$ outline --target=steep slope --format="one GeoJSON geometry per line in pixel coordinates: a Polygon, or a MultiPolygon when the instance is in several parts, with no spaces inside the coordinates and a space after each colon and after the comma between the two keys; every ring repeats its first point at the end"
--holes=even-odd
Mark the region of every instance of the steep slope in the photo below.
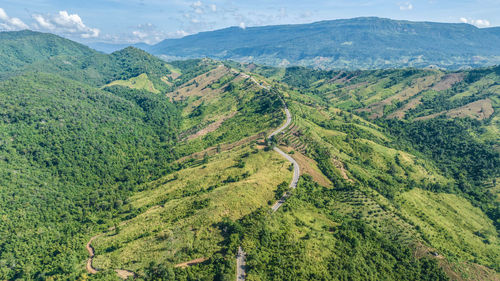
{"type": "Polygon", "coordinates": [[[164,148],[171,146],[179,126],[179,113],[172,104],[156,95],[142,92],[139,100],[127,95],[123,97],[54,75],[40,74],[26,74],[0,82],[0,131],[1,137],[0,148],[0,194],[2,221],[0,232],[2,237],[0,261],[3,265],[0,273],[1,279],[44,279],[49,277],[78,276],[80,271],[75,268],[85,257],[82,247],[82,234],[106,224],[116,214],[124,211],[123,204],[139,183],[158,176],[165,164],[175,157],[175,153],[164,148]]]}
{"type": "MultiPolygon", "coordinates": [[[[331,106],[325,97],[308,88],[301,93],[285,88],[281,88],[295,117],[291,128],[278,138],[277,142],[284,150],[292,152],[295,159],[301,155],[310,159],[333,184],[333,190],[313,194],[311,190],[306,191],[300,190],[308,185],[304,182],[297,187],[297,194],[307,194],[304,199],[318,208],[328,210],[332,208],[331,216],[340,215],[358,219],[368,224],[388,239],[411,248],[420,256],[433,257],[433,252],[437,253],[437,261],[452,280],[497,280],[499,255],[498,224],[499,205],[496,194],[491,194],[491,184],[499,174],[500,154],[495,149],[499,141],[484,141],[477,137],[481,127],[489,124],[472,121],[450,120],[427,123],[418,122],[398,124],[379,122],[377,124],[331,106]],[[485,271],[484,266],[495,269],[485,271]],[[327,198],[334,198],[329,204],[327,198]]],[[[289,212],[302,221],[294,225],[301,228],[310,221],[309,231],[302,232],[318,249],[324,249],[316,244],[323,240],[312,223],[320,220],[320,216],[309,214],[314,220],[304,219],[291,205],[289,212]]],[[[261,268],[251,273],[261,276],[264,270],[271,276],[279,272],[278,268],[269,271],[261,268]]],[[[315,177],[309,178],[305,182],[320,182],[315,177]]],[[[250,243],[249,249],[259,248],[250,243]]]]}
{"type": "Polygon", "coordinates": [[[463,66],[478,66],[499,63],[500,51],[497,47],[500,43],[500,36],[495,29],[479,29],[471,25],[401,21],[377,18],[356,18],[344,20],[324,21],[310,24],[251,27],[243,29],[235,27],[192,35],[179,39],[167,39],[149,48],[153,54],[186,58],[207,57],[261,63],[271,65],[302,65],[327,68],[346,68],[350,69],[365,68],[386,68],[410,66],[425,67],[432,65],[454,69],[463,66]]]}
{"type": "MultiPolygon", "coordinates": [[[[234,278],[235,267],[234,258],[240,244],[247,253],[247,276],[251,281],[279,276],[285,280],[333,279],[337,276],[356,276],[361,279],[412,280],[446,280],[444,273],[453,280],[496,280],[499,244],[494,223],[485,213],[489,207],[459,191],[454,191],[455,195],[443,193],[445,188],[457,186],[454,176],[442,170],[443,164],[411,147],[405,146],[387,129],[350,113],[336,109],[318,95],[296,92],[285,85],[271,82],[255,74],[259,83],[276,86],[270,91],[283,96],[294,116],[292,125],[270,141],[300,161],[303,174],[296,190],[276,213],[269,215],[272,203],[286,191],[291,172],[276,172],[275,164],[290,168],[282,162],[260,159],[273,176],[269,178],[254,161],[255,157],[275,157],[253,138],[235,144],[213,147],[184,159],[176,176],[168,176],[150,185],[134,200],[140,211],[136,218],[126,219],[117,231],[110,230],[94,242],[97,252],[95,264],[109,274],[111,269],[122,268],[133,271],[143,278],[176,278],[212,279],[234,278]],[[212,170],[220,171],[220,184],[211,184],[215,179],[212,170]],[[253,185],[256,176],[262,185],[257,191],[253,185]],[[207,202],[198,203],[199,198],[205,198],[207,202]],[[452,227],[446,222],[458,222],[452,227]],[[254,195],[249,198],[247,191],[254,195]]],[[[196,117],[193,105],[205,104],[210,108],[224,99],[224,92],[219,90],[220,82],[233,83],[247,75],[232,73],[237,69],[208,60],[186,62],[209,71],[192,79],[168,95],[172,100],[183,101],[187,104],[182,115],[196,117]]],[[[211,110],[201,110],[203,116],[210,118],[222,115],[211,110]]],[[[198,137],[185,140],[195,145],[198,137]]],[[[217,134],[220,127],[207,134],[217,134]]],[[[487,158],[498,159],[498,154],[487,158]]]]}
{"type": "MultiPolygon", "coordinates": [[[[85,267],[80,267],[87,254],[84,248],[87,238],[112,227],[124,218],[132,218],[143,212],[134,208],[129,199],[145,183],[190,165],[193,152],[201,152],[201,157],[223,150],[228,150],[259,137],[259,133],[273,127],[281,113],[275,105],[277,97],[263,91],[247,78],[228,80],[212,80],[213,89],[220,88],[215,96],[207,97],[206,105],[194,104],[196,100],[171,103],[164,95],[117,85],[111,85],[100,88],[93,87],[95,80],[85,84],[52,74],[27,72],[0,82],[0,101],[1,155],[0,160],[2,216],[3,220],[0,230],[2,236],[0,262],[0,279],[24,278],[29,280],[50,278],[61,279],[82,277],[85,267]],[[226,112],[232,116],[214,129],[186,140],[184,136],[202,128],[198,122],[192,122],[190,118],[210,123],[209,119],[226,112]],[[203,113],[192,114],[193,107],[203,113]],[[173,161],[182,157],[179,163],[173,161]]],[[[117,74],[127,77],[144,72],[166,76],[172,86],[178,83],[179,90],[186,88],[192,79],[199,80],[212,70],[223,68],[229,73],[239,76],[218,62],[199,61],[172,67],[139,50],[130,48],[111,55],[118,67],[110,72],[100,68],[104,76],[112,77],[117,74]]],[[[69,68],[61,75],[80,78],[80,73],[69,68]]],[[[264,196],[271,192],[277,178],[271,178],[269,187],[264,196]]],[[[286,167],[274,165],[275,170],[285,172],[286,167]]],[[[263,168],[257,177],[269,177],[263,168]]],[[[231,181],[238,181],[236,174],[228,174],[231,181]]],[[[265,154],[265,160],[273,155],[265,154]]],[[[250,173],[243,173],[246,178],[250,173]]]]}

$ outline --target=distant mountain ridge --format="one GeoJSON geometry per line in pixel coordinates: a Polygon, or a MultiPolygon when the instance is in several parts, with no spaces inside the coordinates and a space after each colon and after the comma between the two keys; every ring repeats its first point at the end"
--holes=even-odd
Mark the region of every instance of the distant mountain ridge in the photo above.
{"type": "Polygon", "coordinates": [[[279,66],[296,65],[317,67],[331,69],[363,69],[409,67],[425,67],[434,66],[451,69],[492,65],[500,63],[500,28],[478,28],[469,24],[451,23],[416,22],[369,17],[316,22],[309,24],[283,25],[242,28],[234,27],[191,35],[178,39],[168,39],[145,49],[151,53],[169,58],[191,58],[208,57],[218,59],[225,59],[279,66]]]}

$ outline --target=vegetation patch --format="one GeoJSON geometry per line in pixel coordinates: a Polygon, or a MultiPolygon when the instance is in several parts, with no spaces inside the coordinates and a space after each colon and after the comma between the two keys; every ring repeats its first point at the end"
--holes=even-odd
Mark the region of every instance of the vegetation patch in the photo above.
{"type": "Polygon", "coordinates": [[[216,225],[225,218],[238,219],[258,208],[267,206],[267,202],[274,197],[274,190],[278,184],[291,178],[291,174],[284,160],[277,153],[253,150],[247,146],[216,155],[194,167],[181,170],[148,185],[145,190],[131,198],[131,206],[140,213],[134,218],[127,221],[120,227],[119,232],[113,231],[95,240],[96,257],[93,262],[97,268],[126,268],[140,273],[152,261],[163,261],[174,264],[201,257],[209,257],[221,250],[222,235],[216,225]]]}
{"type": "Polygon", "coordinates": [[[500,245],[495,227],[492,222],[479,208],[475,207],[465,199],[453,194],[435,193],[418,189],[414,189],[404,193],[396,200],[401,204],[401,209],[404,215],[414,224],[416,228],[431,245],[451,260],[466,261],[483,264],[495,269],[499,270],[498,266],[500,261],[500,245]]]}
{"type": "Polygon", "coordinates": [[[117,85],[131,88],[132,89],[146,90],[156,94],[160,93],[154,86],[152,82],[149,79],[146,73],[143,73],[136,77],[131,78],[127,80],[117,80],[110,83],[105,86],[106,87],[114,86],[117,85]]]}

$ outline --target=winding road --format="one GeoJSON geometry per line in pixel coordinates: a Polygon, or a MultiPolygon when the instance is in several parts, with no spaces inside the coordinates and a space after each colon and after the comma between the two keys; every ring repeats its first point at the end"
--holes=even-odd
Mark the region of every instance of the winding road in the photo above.
{"type": "MultiPolygon", "coordinates": [[[[289,187],[291,190],[296,189],[300,174],[300,169],[298,163],[288,154],[284,152],[280,149],[277,146],[272,149],[277,152],[293,164],[294,170],[293,177],[289,187]]],[[[267,137],[270,139],[274,136],[280,133],[290,125],[292,117],[288,109],[285,104],[286,120],[284,125],[273,132],[267,137]]],[[[273,212],[277,211],[285,201],[290,195],[290,192],[286,192],[272,207],[273,212]]]]}
{"type": "MultiPolygon", "coordinates": [[[[293,164],[294,170],[292,181],[291,181],[289,186],[291,190],[296,189],[300,174],[300,168],[298,163],[288,154],[284,152],[276,146],[272,149],[280,154],[291,163],[293,164]]],[[[246,276],[245,267],[245,262],[246,254],[240,246],[238,252],[236,259],[237,266],[236,275],[236,281],[244,281],[246,276]]],[[[284,105],[284,109],[286,114],[286,122],[279,128],[274,131],[268,136],[268,140],[282,132],[290,125],[292,120],[292,116],[286,105],[282,99],[284,105]]],[[[289,190],[283,194],[283,195],[271,208],[273,212],[277,211],[291,194],[289,190]]],[[[249,76],[254,83],[260,87],[265,89],[269,89],[269,87],[266,87],[259,84],[253,77],[249,76]]]]}
{"type": "MultiPolygon", "coordinates": [[[[300,169],[298,163],[289,155],[277,147],[272,149],[281,155],[291,163],[293,164],[294,169],[292,181],[290,183],[290,190],[296,189],[300,174],[300,169]]],[[[246,255],[241,246],[238,249],[238,253],[236,259],[237,266],[236,273],[236,281],[244,281],[246,277],[245,266],[246,255]]],[[[94,257],[94,250],[91,244],[93,240],[104,234],[100,234],[90,238],[87,244],[86,248],[89,254],[86,267],[87,271],[91,274],[95,274],[99,271],[91,265],[94,257]]],[[[271,133],[267,138],[268,140],[282,132],[291,124],[292,116],[283,100],[282,99],[286,116],[286,122],[282,126],[271,133]]],[[[271,208],[273,212],[277,211],[291,194],[289,190],[283,194],[283,195],[271,208]]],[[[130,276],[135,276],[134,272],[118,269],[115,270],[120,277],[124,279],[130,276]]],[[[246,78],[250,78],[258,87],[265,89],[269,89],[269,87],[260,84],[254,79],[255,78],[245,74],[241,74],[246,78]]]]}

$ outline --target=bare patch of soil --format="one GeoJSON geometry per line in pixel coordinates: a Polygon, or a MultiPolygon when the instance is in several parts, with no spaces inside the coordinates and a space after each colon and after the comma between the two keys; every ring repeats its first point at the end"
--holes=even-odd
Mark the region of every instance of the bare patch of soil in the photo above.
{"type": "Polygon", "coordinates": [[[430,89],[432,89],[436,91],[441,91],[449,89],[455,84],[462,81],[464,78],[464,73],[452,73],[446,75],[438,82],[430,89]]]}
{"type": "Polygon", "coordinates": [[[223,116],[222,116],[216,121],[212,123],[209,124],[209,125],[193,134],[188,136],[187,139],[190,140],[203,136],[218,129],[222,124],[225,121],[233,117],[237,112],[233,112],[227,115],[223,116]]]}
{"type": "MultiPolygon", "coordinates": [[[[322,174],[317,167],[317,162],[314,160],[297,151],[290,155],[297,161],[301,169],[301,174],[307,174],[311,176],[315,182],[325,187],[331,187],[332,184],[325,175],[322,174]]],[[[289,146],[280,146],[281,149],[286,152],[289,153],[294,149],[289,146]]]]}
{"type": "Polygon", "coordinates": [[[333,158],[332,161],[332,162],[334,165],[339,171],[344,180],[346,180],[350,182],[354,182],[353,180],[348,177],[347,172],[343,163],[337,159],[333,158]]]}
{"type": "Polygon", "coordinates": [[[119,269],[115,269],[115,271],[120,278],[125,280],[129,278],[130,277],[135,277],[135,273],[127,270],[119,269]]]}
{"type": "Polygon", "coordinates": [[[194,259],[190,261],[182,263],[176,264],[175,267],[186,268],[190,266],[192,266],[203,262],[209,259],[202,257],[204,258],[200,258],[194,259]]]}

